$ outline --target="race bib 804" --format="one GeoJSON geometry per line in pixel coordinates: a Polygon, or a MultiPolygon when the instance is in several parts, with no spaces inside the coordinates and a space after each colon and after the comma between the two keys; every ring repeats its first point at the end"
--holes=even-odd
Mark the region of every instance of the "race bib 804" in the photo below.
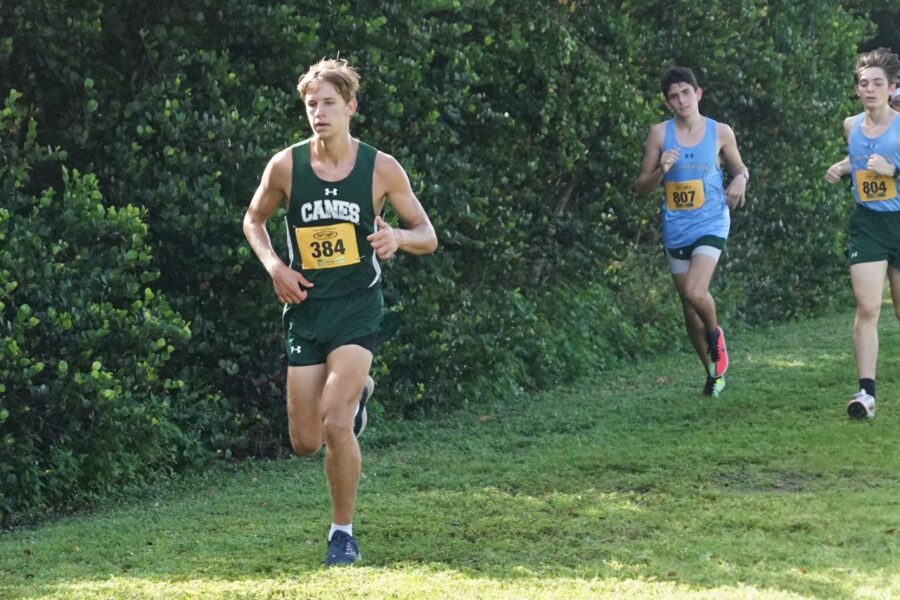
{"type": "Polygon", "coordinates": [[[861,201],[866,202],[886,200],[897,197],[896,180],[892,177],[880,175],[870,170],[860,170],[855,172],[856,178],[856,187],[857,193],[861,201]]]}

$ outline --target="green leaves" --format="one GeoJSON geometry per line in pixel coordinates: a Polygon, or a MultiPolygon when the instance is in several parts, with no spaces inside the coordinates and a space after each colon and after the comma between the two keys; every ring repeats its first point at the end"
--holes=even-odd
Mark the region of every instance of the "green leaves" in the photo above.
{"type": "Polygon", "coordinates": [[[0,393],[0,520],[76,499],[110,486],[139,481],[171,467],[179,459],[169,451],[185,444],[186,435],[174,426],[173,402],[184,392],[162,373],[175,347],[190,339],[186,324],[169,306],[164,295],[145,288],[145,282],[154,280],[142,211],[132,206],[106,206],[95,175],[52,164],[65,157],[30,142],[38,133],[34,123],[19,106],[19,99],[12,94],[2,121],[7,129],[28,131],[27,137],[0,137],[1,155],[14,158],[0,180],[5,189],[13,188],[0,215],[0,238],[6,240],[0,256],[0,324],[0,393]],[[62,194],[51,188],[35,194],[24,191],[36,187],[29,174],[50,167],[62,172],[62,194]],[[145,427],[152,419],[158,424],[152,430],[145,427]]]}
{"type": "MultiPolygon", "coordinates": [[[[10,451],[0,455],[0,473],[18,472],[15,491],[0,487],[0,511],[51,504],[75,490],[90,490],[160,473],[208,448],[233,456],[277,455],[285,449],[280,313],[269,279],[243,240],[239,223],[271,154],[310,135],[294,86],[298,76],[321,56],[346,56],[361,72],[360,107],[351,131],[401,161],[437,230],[441,248],[433,257],[400,256],[384,265],[386,302],[403,319],[397,335],[379,351],[375,370],[393,392],[382,400],[391,411],[406,412],[503,395],[522,386],[548,386],[646,350],[673,344],[681,329],[658,248],[657,197],[638,197],[631,191],[648,126],[667,117],[657,88],[660,71],[674,62],[691,65],[702,81],[704,113],[732,125],[752,176],[748,209],[734,213],[732,236],[715,280],[723,321],[736,315],[756,322],[815,314],[844,289],[841,256],[847,196],[822,182],[822,169],[843,152],[839,120],[855,109],[847,85],[857,42],[871,28],[834,0],[622,3],[441,0],[279,4],[226,0],[211,7],[203,3],[86,3],[73,0],[51,12],[34,3],[6,3],[0,11],[0,89],[9,89],[0,114],[0,318],[0,376],[10,451]]],[[[270,235],[282,252],[283,223],[271,220],[270,235]]]]}

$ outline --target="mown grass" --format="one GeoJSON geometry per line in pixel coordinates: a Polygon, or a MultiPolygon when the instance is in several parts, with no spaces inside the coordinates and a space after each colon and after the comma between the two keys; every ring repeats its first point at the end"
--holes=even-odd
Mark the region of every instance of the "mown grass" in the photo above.
{"type": "Polygon", "coordinates": [[[364,475],[355,526],[365,561],[353,568],[328,570],[322,566],[329,511],[320,458],[224,466],[160,489],[155,496],[0,535],[0,598],[900,598],[900,329],[886,305],[882,323],[878,418],[867,422],[850,422],[843,411],[855,385],[849,314],[752,332],[731,331],[728,387],[720,399],[701,398],[702,372],[688,352],[679,351],[644,364],[586,378],[568,388],[533,396],[511,394],[504,405],[479,406],[418,422],[387,423],[376,414],[364,439],[364,475]]]}

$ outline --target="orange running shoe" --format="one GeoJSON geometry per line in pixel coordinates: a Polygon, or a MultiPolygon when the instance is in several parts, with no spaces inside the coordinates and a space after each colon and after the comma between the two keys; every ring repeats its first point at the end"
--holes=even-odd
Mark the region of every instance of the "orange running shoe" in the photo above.
{"type": "Polygon", "coordinates": [[[715,340],[708,347],[708,353],[710,357],[709,373],[711,377],[716,378],[723,376],[729,365],[729,360],[726,347],[724,333],[721,327],[717,327],[715,332],[715,340]]]}

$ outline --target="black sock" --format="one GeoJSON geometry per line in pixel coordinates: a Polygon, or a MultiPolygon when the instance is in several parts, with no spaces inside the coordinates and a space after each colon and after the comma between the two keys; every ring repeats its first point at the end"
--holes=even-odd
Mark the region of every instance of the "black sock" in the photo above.
{"type": "Polygon", "coordinates": [[[709,347],[714,347],[717,341],[719,334],[719,329],[717,328],[711,332],[706,332],[706,340],[709,347]]]}
{"type": "Polygon", "coordinates": [[[867,379],[859,379],[859,384],[860,388],[864,390],[868,394],[873,397],[875,397],[875,380],[866,378],[867,379]]]}

